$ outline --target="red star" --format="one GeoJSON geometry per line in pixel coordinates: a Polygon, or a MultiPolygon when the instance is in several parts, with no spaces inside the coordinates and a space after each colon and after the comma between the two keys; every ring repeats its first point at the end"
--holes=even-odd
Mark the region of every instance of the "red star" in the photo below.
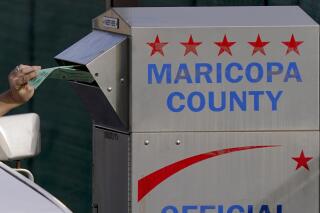
{"type": "Polygon", "coordinates": [[[159,36],[157,35],[154,42],[150,42],[146,43],[152,48],[151,56],[155,55],[154,54],[158,52],[159,53],[163,56],[164,56],[163,49],[164,46],[168,44],[168,42],[160,42],[159,36]]]}
{"type": "Polygon", "coordinates": [[[287,41],[281,42],[288,47],[286,54],[287,55],[291,52],[293,51],[297,53],[299,56],[300,54],[298,47],[299,46],[304,42],[302,41],[296,41],[294,35],[292,34],[290,41],[287,41]]]}
{"type": "Polygon", "coordinates": [[[262,41],[259,33],[258,36],[255,42],[248,42],[250,45],[254,47],[252,55],[252,57],[255,53],[260,52],[264,55],[266,55],[264,48],[266,45],[270,43],[271,42],[262,41]]]}
{"type": "Polygon", "coordinates": [[[185,52],[184,56],[185,56],[189,53],[191,52],[198,56],[197,52],[196,47],[202,44],[202,42],[194,42],[193,39],[192,35],[190,35],[188,42],[180,42],[184,47],[185,45],[186,50],[185,48],[185,52]]]}
{"type": "Polygon", "coordinates": [[[305,157],[304,152],[303,150],[302,150],[299,157],[293,157],[291,158],[297,162],[296,170],[297,170],[301,167],[303,167],[307,170],[309,170],[308,162],[313,158],[311,157],[305,157]]]}
{"type": "Polygon", "coordinates": [[[220,56],[222,53],[227,52],[228,54],[232,56],[232,53],[230,47],[234,45],[235,44],[237,43],[235,42],[229,42],[226,35],[224,35],[223,41],[219,42],[215,42],[216,45],[220,47],[220,48],[218,56],[220,56]]]}

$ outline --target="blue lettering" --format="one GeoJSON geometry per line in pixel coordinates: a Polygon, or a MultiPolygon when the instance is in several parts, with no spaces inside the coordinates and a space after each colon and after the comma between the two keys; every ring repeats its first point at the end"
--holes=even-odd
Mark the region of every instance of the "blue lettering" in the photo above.
{"type": "Polygon", "coordinates": [[[260,82],[263,77],[263,68],[261,64],[257,63],[251,63],[246,67],[245,74],[246,72],[246,77],[249,82],[254,83],[260,82]],[[253,74],[254,67],[256,67],[257,73],[257,75],[254,79],[252,72],[253,74]]]}
{"type": "Polygon", "coordinates": [[[277,107],[278,101],[280,97],[283,93],[283,91],[278,91],[275,97],[272,92],[273,91],[266,91],[266,93],[270,100],[272,104],[272,111],[277,111],[277,107]]]}
{"type": "Polygon", "coordinates": [[[194,112],[199,112],[203,110],[205,106],[205,99],[204,95],[200,92],[191,92],[188,97],[187,103],[190,110],[194,112]],[[194,97],[198,97],[198,106],[195,106],[194,101],[194,97]]]}
{"type": "Polygon", "coordinates": [[[254,99],[254,111],[259,111],[260,107],[260,96],[264,94],[264,92],[262,91],[250,91],[249,90],[248,95],[252,95],[254,99]]]}
{"type": "Polygon", "coordinates": [[[283,71],[283,65],[281,63],[277,62],[269,62],[271,63],[267,63],[267,82],[272,82],[273,80],[273,75],[278,75],[282,73],[283,71]],[[273,68],[275,67],[276,69],[273,68]]]}
{"type": "Polygon", "coordinates": [[[244,213],[245,211],[243,207],[239,205],[232,205],[229,209],[228,207],[227,213],[235,213],[233,212],[240,213],[244,213]]]}
{"type": "Polygon", "coordinates": [[[163,208],[161,212],[162,213],[179,213],[178,209],[174,206],[167,206],[163,208]]]}
{"type": "Polygon", "coordinates": [[[260,209],[259,213],[270,213],[270,210],[268,205],[262,205],[260,209]]]}
{"type": "Polygon", "coordinates": [[[237,95],[236,91],[231,91],[230,94],[230,111],[234,111],[234,107],[235,103],[234,105],[235,101],[239,107],[242,111],[246,111],[246,104],[247,100],[246,97],[246,93],[244,90],[242,93],[242,101],[241,98],[237,95]]]}
{"type": "Polygon", "coordinates": [[[302,79],[300,74],[299,69],[296,63],[294,62],[290,62],[288,66],[288,69],[285,77],[284,82],[288,82],[288,79],[291,78],[295,78],[297,82],[302,82],[302,79]]]}
{"type": "Polygon", "coordinates": [[[232,73],[232,68],[235,67],[238,71],[242,71],[243,70],[243,66],[242,68],[241,64],[237,63],[231,63],[227,65],[225,73],[225,76],[228,81],[232,83],[236,83],[240,82],[243,78],[243,76],[241,75],[236,76],[238,77],[232,78],[231,71],[232,73]]]}
{"type": "Polygon", "coordinates": [[[163,64],[160,74],[159,72],[156,64],[148,64],[148,84],[152,84],[153,83],[152,78],[153,80],[152,76],[154,76],[157,83],[160,84],[161,84],[164,77],[165,75],[166,77],[166,83],[169,84],[171,83],[171,64],[163,64]]]}
{"type": "MultiPolygon", "coordinates": [[[[216,71],[213,75],[213,68],[211,63],[194,63],[194,70],[190,70],[188,63],[182,63],[177,65],[176,73],[172,73],[172,64],[164,64],[160,65],[154,64],[148,64],[148,84],[178,84],[182,82],[189,84],[195,83],[199,84],[204,83],[210,84],[214,83],[223,83],[223,80],[232,83],[241,83],[245,77],[247,81],[251,83],[256,83],[260,82],[266,78],[264,82],[273,83],[275,76],[280,76],[284,71],[284,65],[279,62],[268,62],[264,66],[260,63],[254,62],[250,63],[245,66],[236,62],[232,62],[227,64],[224,69],[222,63],[216,63],[216,71]]],[[[286,72],[284,75],[283,82],[287,82],[293,78],[296,82],[302,82],[303,80],[298,66],[296,62],[289,62],[286,68],[286,72]]]]}
{"type": "Polygon", "coordinates": [[[210,64],[206,63],[196,63],[195,68],[195,82],[197,83],[201,83],[201,76],[202,76],[206,79],[206,83],[212,83],[212,79],[211,79],[210,75],[212,72],[212,66],[210,64]],[[205,70],[202,70],[202,68],[205,68],[205,70]]]}
{"type": "Polygon", "coordinates": [[[181,112],[185,107],[185,105],[181,104],[175,107],[173,101],[174,103],[174,98],[176,97],[180,100],[185,100],[185,96],[180,92],[173,92],[171,93],[170,93],[167,99],[167,106],[170,111],[175,112],[181,112]]]}
{"type": "Polygon", "coordinates": [[[188,210],[197,210],[198,208],[198,206],[194,205],[185,205],[187,206],[183,206],[182,211],[182,213],[187,213],[192,212],[188,210]]]}
{"type": "MultiPolygon", "coordinates": [[[[264,204],[260,206],[255,206],[251,204],[246,206],[236,204],[230,206],[226,208],[225,209],[223,205],[183,205],[181,208],[181,213],[214,213],[212,212],[221,213],[271,213],[270,209],[272,208],[268,205],[264,204]],[[254,211],[255,207],[258,208],[254,211]]],[[[179,209],[177,206],[169,205],[167,206],[166,206],[162,209],[161,213],[180,213],[179,209]]],[[[279,203],[275,208],[276,212],[272,212],[275,213],[280,213],[284,212],[282,210],[283,206],[279,203]]]]}
{"type": "Polygon", "coordinates": [[[227,92],[223,91],[221,93],[221,99],[220,106],[215,106],[215,93],[213,92],[209,92],[209,100],[208,102],[210,110],[214,112],[219,112],[225,110],[226,104],[226,93],[227,92]]]}
{"type": "Polygon", "coordinates": [[[174,81],[175,84],[177,84],[182,80],[186,80],[187,83],[190,84],[192,83],[192,79],[189,72],[187,65],[184,63],[183,63],[179,65],[178,71],[176,77],[174,81]]]}
{"type": "Polygon", "coordinates": [[[224,213],[224,209],[223,205],[218,205],[218,213],[224,213]]]}
{"type": "Polygon", "coordinates": [[[222,64],[221,63],[217,63],[217,67],[216,65],[217,71],[216,69],[217,77],[216,75],[217,79],[217,83],[221,83],[222,81],[222,64]]]}

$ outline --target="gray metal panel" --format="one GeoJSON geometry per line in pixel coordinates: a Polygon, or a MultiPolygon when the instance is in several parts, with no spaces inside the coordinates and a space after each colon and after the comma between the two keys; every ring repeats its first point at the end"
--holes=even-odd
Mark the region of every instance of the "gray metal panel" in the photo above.
{"type": "Polygon", "coordinates": [[[204,212],[218,212],[217,205],[224,205],[224,213],[231,205],[240,205],[244,207],[245,211],[236,210],[227,212],[265,212],[259,210],[262,204],[268,204],[271,213],[280,213],[275,206],[281,204],[283,209],[281,212],[299,213],[303,212],[312,213],[319,213],[319,131],[302,131],[296,132],[210,132],[194,133],[190,132],[172,133],[134,133],[132,137],[132,204],[133,208],[132,213],[177,212],[182,213],[182,205],[194,205],[198,208],[189,212],[200,212],[199,205],[215,205],[217,210],[208,210],[204,212]],[[167,174],[172,174],[138,201],[138,187],[145,190],[167,174]],[[303,167],[296,169],[297,163],[292,157],[299,157],[303,150],[305,157],[313,157],[308,163],[309,170],[303,167]],[[160,169],[178,162],[184,159],[189,159],[177,167],[185,169],[180,170],[175,167],[167,167],[164,171],[149,179],[145,179],[144,186],[141,179],[160,169]],[[275,147],[255,148],[240,151],[239,148],[249,146],[271,146],[275,147]],[[200,157],[205,160],[188,165],[196,159],[191,157],[210,152],[200,157]],[[167,205],[175,206],[179,211],[168,210],[161,211],[167,205]],[[254,205],[254,211],[247,211],[248,205],[254,205]],[[145,140],[149,140],[149,144],[145,146],[145,140]],[[234,148],[233,152],[229,152],[229,148],[234,148]],[[175,144],[180,140],[180,145],[175,144]]]}
{"type": "Polygon", "coordinates": [[[96,208],[92,211],[102,213],[128,213],[129,203],[129,154],[129,136],[127,135],[99,128],[93,128],[93,195],[93,206],[96,208]]]}
{"type": "Polygon", "coordinates": [[[71,62],[83,65],[86,65],[98,57],[102,54],[125,40],[128,37],[112,33],[98,31],[94,31],[89,34],[56,56],[55,55],[55,59],[60,60],[71,62]]]}
{"type": "Polygon", "coordinates": [[[124,125],[116,113],[99,87],[89,85],[76,82],[72,82],[72,85],[76,92],[78,94],[90,115],[93,123],[95,125],[119,131],[128,131],[128,127],[124,125]]]}
{"type": "Polygon", "coordinates": [[[125,126],[129,126],[129,93],[128,89],[129,85],[128,56],[128,39],[125,39],[96,58],[87,65],[87,67],[93,76],[104,94],[114,109],[125,126]]]}
{"type": "Polygon", "coordinates": [[[113,8],[132,28],[139,27],[176,27],[211,27],[209,26],[221,27],[258,26],[302,26],[306,25],[311,26],[315,26],[318,24],[310,18],[302,9],[296,6],[273,6],[269,7],[154,7],[132,8],[113,8]]]}
{"type": "MultiPolygon", "coordinates": [[[[269,130],[319,130],[319,27],[262,27],[236,28],[221,27],[217,28],[179,28],[175,29],[169,28],[133,28],[132,45],[132,72],[131,95],[132,106],[131,123],[133,132],[186,131],[234,131],[269,130]],[[235,69],[230,73],[234,76],[242,75],[243,79],[238,83],[232,83],[226,80],[226,66],[233,62],[240,63],[244,70],[249,63],[259,63],[263,68],[263,76],[260,82],[254,83],[249,82],[246,78],[245,71],[239,71],[235,69]],[[156,64],[159,74],[163,65],[168,63],[171,67],[171,83],[167,83],[166,74],[160,83],[157,83],[153,74],[151,74],[152,84],[148,83],[148,64],[156,64]],[[195,63],[209,63],[212,67],[211,75],[213,83],[208,83],[205,78],[201,78],[201,83],[196,83],[195,76],[195,63]],[[203,110],[198,112],[191,111],[187,105],[188,95],[193,92],[199,92],[204,95],[205,103],[203,110]],[[265,48],[266,55],[259,53],[252,55],[253,48],[247,42],[256,40],[258,34],[261,35],[262,40],[270,42],[265,48]],[[192,53],[184,56],[185,48],[179,43],[187,41],[191,34],[195,42],[203,42],[197,49],[198,56],[192,53]],[[222,40],[226,34],[229,41],[238,42],[231,47],[232,56],[225,52],[218,57],[219,47],[213,43],[222,40]],[[272,83],[267,81],[267,65],[271,62],[280,62],[283,66],[283,72],[278,75],[273,75],[272,83]],[[222,92],[226,92],[226,108],[220,111],[212,111],[209,107],[209,92],[215,92],[215,105],[220,106],[222,92]],[[246,109],[242,110],[236,103],[232,112],[230,101],[230,94],[231,90],[241,97],[244,91],[246,96],[246,109]],[[292,51],[286,56],[287,47],[281,42],[288,41],[293,33],[296,40],[305,42],[299,46],[300,55],[292,51]],[[164,56],[158,53],[151,56],[151,48],[146,42],[154,42],[157,34],[162,42],[169,42],[163,48],[164,56]],[[184,95],[184,101],[175,96],[173,104],[176,108],[182,104],[185,108],[180,112],[173,112],[166,106],[169,95],[177,91],[184,95]],[[179,83],[174,83],[179,69],[179,65],[186,63],[193,83],[189,83],[181,77],[179,83]],[[290,63],[295,63],[299,70],[301,82],[292,77],[285,83],[285,77],[290,63]],[[279,97],[276,110],[272,110],[272,103],[264,91],[271,91],[274,95],[283,90],[283,94],[279,97]],[[259,103],[259,110],[255,111],[254,106],[255,101],[252,96],[248,95],[248,91],[263,91],[264,95],[260,96],[259,103]],[[222,83],[217,83],[217,63],[222,63],[222,83]]],[[[199,106],[199,100],[196,96],[194,100],[194,106],[199,106]]]]}
{"type": "Polygon", "coordinates": [[[0,212],[13,213],[23,213],[21,212],[30,213],[71,213],[71,211],[66,207],[63,204],[50,194],[37,185],[13,170],[4,164],[0,162],[0,204],[0,212]]]}
{"type": "Polygon", "coordinates": [[[94,31],[58,55],[54,58],[61,64],[65,64],[74,63],[86,66],[106,97],[121,120],[124,126],[128,126],[129,115],[128,102],[129,101],[128,94],[129,75],[128,70],[128,45],[127,36],[120,35],[112,33],[99,31],[94,31]]]}

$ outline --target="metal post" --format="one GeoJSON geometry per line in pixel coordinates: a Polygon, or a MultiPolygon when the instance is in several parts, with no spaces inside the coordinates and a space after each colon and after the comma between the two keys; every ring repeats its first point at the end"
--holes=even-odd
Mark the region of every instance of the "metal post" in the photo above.
{"type": "Polygon", "coordinates": [[[21,162],[22,161],[18,160],[16,162],[16,169],[20,169],[21,167],[21,162]]]}

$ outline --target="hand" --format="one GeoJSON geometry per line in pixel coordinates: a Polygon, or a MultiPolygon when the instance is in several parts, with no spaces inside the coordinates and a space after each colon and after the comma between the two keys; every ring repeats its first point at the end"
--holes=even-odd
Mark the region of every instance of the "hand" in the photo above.
{"type": "Polygon", "coordinates": [[[12,71],[11,72],[8,77],[9,81],[10,89],[10,95],[13,101],[14,102],[18,104],[22,104],[30,100],[32,97],[34,93],[34,89],[30,84],[29,86],[28,81],[36,77],[37,75],[36,71],[42,69],[40,68],[42,67],[38,66],[19,65],[12,71]]]}

